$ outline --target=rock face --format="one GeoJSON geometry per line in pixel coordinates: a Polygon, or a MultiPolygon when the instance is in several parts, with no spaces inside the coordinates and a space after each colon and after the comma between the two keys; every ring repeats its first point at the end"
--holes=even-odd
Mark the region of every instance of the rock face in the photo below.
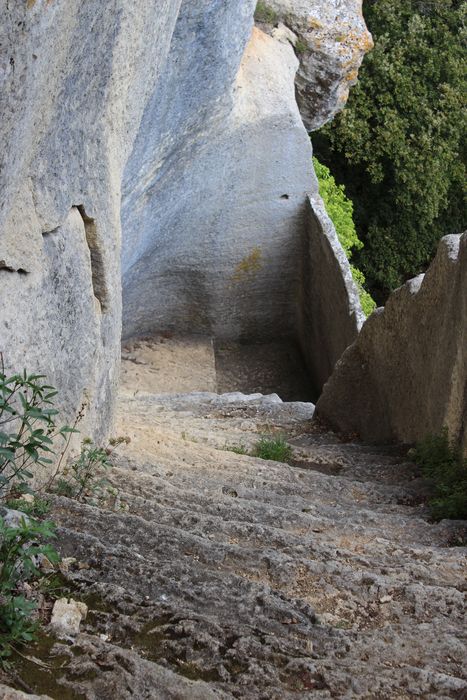
{"type": "Polygon", "coordinates": [[[120,193],[123,168],[133,143],[149,89],[156,81],[168,51],[181,0],[166,0],[107,3],[33,0],[12,3],[0,0],[0,116],[0,345],[7,368],[46,372],[51,383],[60,389],[62,417],[71,421],[83,401],[88,409],[82,429],[98,438],[109,430],[118,364],[121,322],[120,267],[120,193]]]}
{"type": "Polygon", "coordinates": [[[350,87],[356,83],[359,69],[364,56],[373,46],[372,38],[366,27],[362,12],[362,0],[286,0],[265,0],[256,14],[259,25],[269,30],[273,34],[293,44],[300,59],[300,65],[296,80],[298,102],[305,125],[309,131],[318,129],[342,109],[348,98],[350,87]]]}
{"type": "MultiPolygon", "coordinates": [[[[127,166],[123,203],[123,325],[124,337],[162,329],[201,333],[223,338],[255,340],[294,333],[296,322],[295,304],[299,286],[299,258],[307,192],[315,186],[311,158],[311,146],[295,103],[294,80],[297,62],[292,49],[255,29],[244,54],[232,89],[222,74],[216,93],[203,95],[212,83],[206,80],[194,83],[191,72],[177,76],[184,66],[180,59],[184,49],[176,43],[185,39],[188,21],[209,23],[208,37],[219,33],[227,18],[193,9],[181,15],[165,77],[145,116],[135,151],[127,166]],[[179,107],[194,93],[195,103],[188,113],[179,107]],[[160,119],[153,111],[161,112],[161,104],[165,106],[160,119]]],[[[243,50],[237,46],[239,32],[232,30],[242,14],[229,3],[230,29],[222,39],[223,50],[234,51],[239,61],[243,50]]],[[[207,53],[202,56],[201,73],[224,71],[207,53]]],[[[200,51],[197,43],[186,52],[185,60],[191,67],[197,60],[189,51],[200,51]]],[[[252,27],[242,29],[245,41],[252,27]]]]}
{"type": "MultiPolygon", "coordinates": [[[[86,405],[82,431],[99,439],[108,432],[112,417],[121,333],[121,239],[123,233],[123,325],[125,337],[166,328],[245,340],[298,334],[301,319],[297,304],[301,291],[300,255],[305,234],[308,194],[316,196],[317,186],[311,167],[311,148],[295,102],[294,79],[298,63],[290,44],[252,29],[255,0],[233,0],[225,4],[212,0],[138,0],[107,3],[35,0],[14,3],[0,0],[2,19],[0,31],[0,346],[7,368],[44,372],[59,391],[63,420],[71,421],[82,404],[86,405]]],[[[331,0],[319,14],[330,26],[337,16],[331,0]]],[[[295,17],[309,16],[302,7],[295,17]]],[[[333,347],[333,358],[345,348],[333,347]]],[[[362,23],[357,12],[351,22],[362,23]]]]}
{"type": "Polygon", "coordinates": [[[447,426],[451,436],[467,448],[467,233],[443,237],[434,261],[425,275],[418,276],[394,292],[383,309],[378,309],[366,322],[357,340],[347,349],[327,384],[317,405],[317,414],[341,431],[358,433],[364,440],[383,441],[397,440],[409,443],[416,441],[447,426]]]}
{"type": "MultiPolygon", "coordinates": [[[[130,337],[162,330],[213,335],[221,339],[260,343],[280,336],[298,336],[301,328],[313,382],[319,391],[341,353],[358,333],[359,302],[345,261],[345,284],[335,257],[318,254],[330,244],[327,232],[332,227],[320,202],[311,160],[311,146],[296,104],[294,82],[298,63],[287,36],[270,36],[255,28],[242,56],[240,39],[247,40],[244,14],[235,2],[216,13],[209,12],[206,3],[181,7],[165,72],[145,112],[136,144],[126,169],[123,193],[123,336],[130,337]],[[317,205],[314,219],[324,216],[323,223],[316,223],[313,245],[307,254],[307,273],[330,264],[314,276],[312,284],[305,278],[301,255],[309,237],[309,194],[317,205]],[[334,281],[333,314],[326,314],[327,278],[334,281]],[[218,55],[220,48],[229,58],[230,73],[218,55]],[[315,362],[310,348],[330,355],[315,362]],[[208,53],[201,51],[200,42],[212,47],[208,53]],[[238,72],[231,70],[236,61],[240,64],[238,72]],[[298,301],[304,296],[303,314],[298,301]],[[186,36],[195,38],[186,46],[186,36]]],[[[341,249],[334,232],[332,245],[341,249]]]]}

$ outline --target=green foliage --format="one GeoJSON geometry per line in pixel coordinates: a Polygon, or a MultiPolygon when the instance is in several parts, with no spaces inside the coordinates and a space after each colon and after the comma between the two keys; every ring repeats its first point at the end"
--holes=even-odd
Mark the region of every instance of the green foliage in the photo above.
{"type": "Polygon", "coordinates": [[[255,20],[261,22],[273,24],[278,21],[278,17],[277,12],[266,4],[265,2],[259,1],[256,6],[255,15],[255,20]]]}
{"type": "Polygon", "coordinates": [[[6,375],[2,366],[0,370],[0,498],[4,497],[14,483],[16,491],[23,492],[28,491],[27,482],[33,476],[31,468],[51,464],[53,440],[60,435],[63,439],[72,429],[66,426],[58,428],[55,422],[55,418],[58,412],[53,406],[53,399],[57,393],[55,389],[44,382],[44,376],[35,374],[28,375],[25,370],[22,374],[6,375]]]}
{"type": "Polygon", "coordinates": [[[38,556],[45,555],[51,563],[58,562],[59,558],[54,548],[45,542],[55,537],[53,523],[22,519],[18,526],[9,526],[1,516],[0,519],[0,663],[4,663],[15,645],[28,643],[33,640],[39,623],[34,618],[36,605],[34,600],[28,600],[20,591],[25,582],[42,577],[42,573],[38,565],[38,556]]]}
{"type": "MultiPolygon", "coordinates": [[[[16,496],[32,491],[27,483],[33,478],[35,469],[51,464],[54,453],[53,442],[59,436],[66,442],[73,429],[66,427],[58,428],[56,422],[57,411],[53,406],[53,400],[57,393],[53,387],[45,383],[43,375],[23,373],[9,376],[4,372],[3,359],[0,352],[0,502],[5,501],[8,508],[32,515],[43,516],[49,509],[49,504],[45,499],[35,498],[32,502],[16,496]]],[[[5,666],[14,646],[33,641],[38,625],[32,585],[25,588],[26,583],[43,577],[38,558],[45,555],[51,563],[58,562],[59,558],[55,549],[47,542],[55,536],[53,523],[29,519],[26,515],[15,525],[7,524],[6,518],[0,517],[0,664],[5,666]]]]}
{"type": "Polygon", "coordinates": [[[358,84],[351,92],[347,108],[313,140],[317,152],[344,185],[355,206],[355,219],[359,236],[366,246],[356,255],[357,265],[364,273],[371,287],[382,298],[406,279],[424,270],[435,250],[440,236],[463,230],[465,226],[466,167],[465,162],[465,106],[467,91],[465,63],[465,48],[467,3],[463,0],[369,0],[363,5],[366,20],[375,41],[375,49],[365,58],[358,84]]]}
{"type": "Polygon", "coordinates": [[[110,441],[109,446],[105,448],[98,447],[89,439],[83,440],[80,454],[65,467],[56,487],[57,494],[83,502],[88,502],[94,504],[104,499],[108,496],[115,496],[116,492],[105,477],[105,472],[111,465],[110,456],[114,448],[120,444],[129,442],[129,438],[120,437],[110,441]]]}
{"type": "Polygon", "coordinates": [[[40,518],[47,514],[50,510],[50,502],[46,499],[35,497],[32,502],[22,499],[10,499],[6,501],[6,506],[11,509],[20,511],[30,516],[40,518]]]}
{"type": "MultiPolygon", "coordinates": [[[[315,172],[318,179],[320,194],[324,202],[327,212],[333,223],[340,242],[349,261],[355,251],[362,250],[363,244],[358,237],[353,218],[353,205],[351,200],[346,196],[344,187],[337,184],[329,169],[314,156],[313,160],[315,172]]],[[[363,273],[353,265],[351,265],[352,274],[357,286],[363,311],[368,316],[376,308],[376,304],[365,288],[365,278],[363,273]]]]}
{"type": "Polygon", "coordinates": [[[437,521],[444,518],[461,519],[467,519],[467,458],[463,457],[460,447],[450,441],[447,428],[438,435],[429,436],[418,444],[411,454],[414,460],[422,469],[423,474],[430,482],[433,488],[434,496],[430,502],[433,516],[437,521]]]}
{"type": "Polygon", "coordinates": [[[106,449],[98,447],[89,439],[85,439],[82,443],[81,451],[77,458],[67,465],[63,471],[63,475],[57,485],[57,493],[74,499],[82,502],[89,499],[99,498],[109,484],[103,475],[106,469],[111,466],[108,453],[106,449]]]}
{"type": "Polygon", "coordinates": [[[297,54],[301,54],[305,53],[308,49],[308,45],[302,40],[298,39],[295,44],[294,47],[295,51],[297,54]]]}
{"type": "Polygon", "coordinates": [[[282,436],[272,437],[262,436],[253,449],[252,456],[258,457],[265,460],[271,460],[281,462],[288,462],[292,456],[292,449],[282,436]]]}

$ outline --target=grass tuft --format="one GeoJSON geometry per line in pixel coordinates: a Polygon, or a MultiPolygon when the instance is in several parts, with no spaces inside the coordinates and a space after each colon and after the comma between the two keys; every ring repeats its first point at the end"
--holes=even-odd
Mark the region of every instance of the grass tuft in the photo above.
{"type": "Polygon", "coordinates": [[[254,448],[252,455],[261,459],[282,462],[288,462],[292,457],[292,448],[286,441],[284,437],[280,436],[274,438],[272,437],[263,436],[257,443],[254,448]]]}
{"type": "Polygon", "coordinates": [[[255,21],[273,24],[278,21],[278,15],[276,11],[260,0],[257,4],[255,12],[255,21]]]}

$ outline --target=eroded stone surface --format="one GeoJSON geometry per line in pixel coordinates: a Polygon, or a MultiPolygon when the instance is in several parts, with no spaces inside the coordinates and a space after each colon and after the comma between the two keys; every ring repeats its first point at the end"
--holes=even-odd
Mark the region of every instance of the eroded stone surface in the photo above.
{"type": "Polygon", "coordinates": [[[348,348],[325,387],[317,406],[317,413],[340,431],[358,433],[365,440],[414,442],[447,426],[452,437],[467,447],[467,233],[442,238],[435,258],[427,273],[408,282],[392,294],[384,308],[379,309],[368,319],[355,343],[348,348]]]}
{"type": "Polygon", "coordinates": [[[132,396],[126,389],[121,396],[118,425],[133,438],[108,476],[119,491],[118,508],[105,510],[54,496],[51,516],[59,525],[59,540],[63,555],[73,555],[78,560],[67,574],[91,610],[74,647],[56,644],[51,654],[67,658],[58,682],[90,699],[155,697],[160,698],[250,698],[254,700],[347,697],[421,697],[433,700],[462,697],[467,687],[464,664],[466,648],[465,603],[466,548],[448,546],[461,535],[459,522],[430,523],[417,475],[396,450],[383,451],[355,444],[340,444],[333,434],[319,432],[309,423],[314,409],[308,404],[286,404],[273,397],[220,396],[208,394],[132,396]],[[294,450],[292,465],[264,461],[228,450],[229,445],[252,449],[260,434],[285,434],[294,450]]]}
{"type": "Polygon", "coordinates": [[[316,194],[307,203],[306,231],[302,257],[300,317],[300,343],[314,387],[315,395],[319,394],[346,348],[356,339],[365,319],[347,258],[338,239],[334,226],[326,212],[323,202],[316,194]]]}
{"type": "Polygon", "coordinates": [[[162,329],[188,334],[195,332],[233,340],[265,340],[296,332],[296,302],[299,284],[300,243],[303,230],[306,194],[317,187],[312,169],[311,146],[295,102],[294,77],[298,62],[291,48],[255,29],[243,56],[242,37],[246,43],[252,25],[240,21],[245,14],[245,3],[227,3],[222,13],[207,14],[204,2],[195,9],[189,1],[178,22],[165,79],[145,114],[137,144],[126,171],[123,206],[124,247],[123,256],[123,327],[125,337],[162,329]],[[218,41],[238,64],[225,79],[226,66],[219,65],[208,52],[203,53],[196,41],[187,48],[182,45],[196,21],[201,27],[197,41],[213,42],[213,51],[218,50],[218,41]],[[202,75],[195,79],[190,68],[197,59],[203,62],[196,69],[202,75]],[[179,109],[189,100],[194,101],[196,112],[179,109]]]}
{"type": "Polygon", "coordinates": [[[86,617],[88,610],[87,605],[83,602],[65,598],[60,598],[54,603],[50,625],[52,632],[61,638],[67,638],[77,636],[80,631],[80,624],[86,617]]]}
{"type": "MultiPolygon", "coordinates": [[[[62,0],[13,3],[3,0],[0,34],[0,159],[0,343],[7,369],[41,371],[58,390],[62,420],[71,422],[84,403],[83,433],[102,439],[111,425],[118,367],[121,323],[120,238],[123,233],[124,335],[130,336],[171,329],[184,333],[202,332],[239,341],[297,335],[301,250],[307,194],[318,192],[311,165],[311,148],[295,100],[294,80],[298,62],[284,30],[280,41],[256,29],[251,37],[255,1],[171,0],[101,3],[62,0]]],[[[338,20],[331,0],[320,10],[328,25],[338,20]]]]}
{"type": "Polygon", "coordinates": [[[82,430],[99,438],[108,431],[112,413],[118,365],[121,320],[120,281],[120,192],[123,168],[132,146],[146,101],[166,58],[181,0],[166,0],[106,3],[58,1],[13,2],[1,1],[0,6],[0,88],[0,345],[7,369],[41,371],[60,391],[59,405],[64,420],[72,421],[83,400],[87,408],[82,430]]]}
{"type": "Polygon", "coordinates": [[[277,37],[294,45],[300,60],[300,65],[296,79],[298,99],[301,113],[308,131],[313,131],[319,128],[344,107],[349,95],[349,89],[356,83],[360,66],[364,56],[373,46],[372,38],[366,27],[362,12],[362,0],[332,0],[325,2],[318,0],[267,0],[263,3],[270,11],[271,23],[260,22],[260,26],[268,29],[277,37]],[[294,32],[295,38],[281,28],[281,23],[294,32]]]}

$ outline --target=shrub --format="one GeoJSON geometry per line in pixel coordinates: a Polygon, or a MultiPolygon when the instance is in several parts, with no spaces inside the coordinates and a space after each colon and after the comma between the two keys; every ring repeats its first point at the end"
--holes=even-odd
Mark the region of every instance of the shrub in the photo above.
{"type": "MultiPolygon", "coordinates": [[[[318,179],[320,194],[324,202],[327,212],[333,223],[340,242],[349,261],[352,257],[354,250],[361,250],[364,246],[358,237],[353,218],[353,205],[351,200],[346,196],[344,187],[337,184],[329,169],[314,156],[313,160],[315,172],[318,179]]],[[[368,316],[376,308],[376,304],[369,293],[365,288],[365,278],[362,272],[351,264],[351,271],[358,290],[363,311],[368,316]]]]}
{"type": "Polygon", "coordinates": [[[38,564],[38,557],[43,554],[53,563],[60,560],[54,548],[43,542],[55,537],[53,523],[35,521],[22,518],[17,526],[9,526],[4,518],[0,517],[0,663],[3,665],[15,646],[33,641],[39,623],[34,617],[36,602],[28,598],[21,592],[24,587],[24,583],[43,576],[38,564]]]}
{"type": "MultiPolygon", "coordinates": [[[[54,438],[61,437],[67,442],[67,435],[74,431],[66,426],[58,428],[55,421],[58,412],[53,406],[53,399],[57,393],[53,387],[45,383],[43,375],[23,373],[7,376],[4,370],[3,359],[0,352],[0,503],[4,501],[9,508],[40,516],[48,512],[47,500],[35,498],[32,502],[17,497],[31,491],[29,484],[34,475],[34,469],[52,463],[54,438]]],[[[0,664],[4,666],[14,646],[32,641],[39,624],[35,616],[36,604],[34,597],[35,589],[30,585],[26,588],[25,584],[43,576],[38,564],[40,555],[45,555],[53,564],[60,558],[47,541],[55,536],[53,523],[33,520],[24,515],[17,524],[8,523],[5,517],[0,517],[0,664]]]]}
{"type": "Polygon", "coordinates": [[[439,435],[431,435],[421,441],[411,453],[414,460],[421,468],[423,474],[429,481],[433,489],[433,498],[429,501],[433,516],[437,521],[444,518],[459,519],[467,519],[467,458],[463,457],[461,448],[450,440],[446,427],[439,435]]]}
{"type": "Polygon", "coordinates": [[[82,441],[80,454],[65,467],[55,489],[57,494],[83,502],[95,504],[109,496],[116,496],[116,492],[105,476],[105,472],[111,465],[110,455],[118,444],[130,442],[128,437],[120,437],[111,440],[106,448],[98,447],[88,438],[82,441]]]}
{"type": "Polygon", "coordinates": [[[53,406],[53,399],[57,393],[53,387],[45,383],[43,375],[22,373],[6,376],[0,354],[0,499],[4,498],[13,484],[18,493],[29,491],[27,483],[33,476],[31,468],[52,464],[53,442],[59,435],[66,440],[66,434],[74,430],[66,426],[58,428],[55,419],[58,412],[53,406]]]}

